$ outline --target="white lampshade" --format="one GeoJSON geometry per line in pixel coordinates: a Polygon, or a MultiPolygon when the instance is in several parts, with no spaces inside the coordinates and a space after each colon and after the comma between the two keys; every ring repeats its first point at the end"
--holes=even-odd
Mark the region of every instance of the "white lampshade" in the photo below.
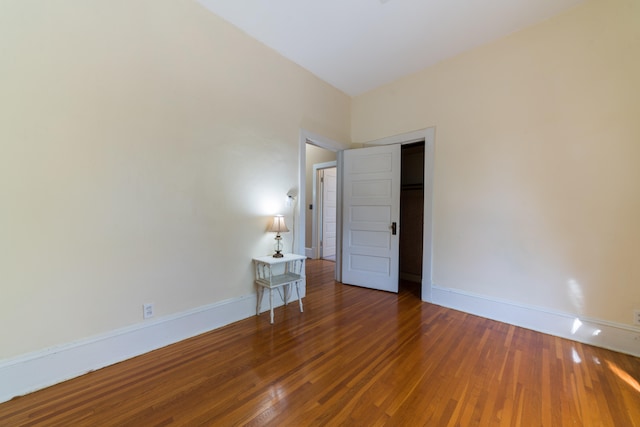
{"type": "Polygon", "coordinates": [[[284,216],[282,215],[277,215],[275,216],[274,216],[272,224],[268,231],[271,232],[281,233],[282,232],[289,232],[289,230],[286,225],[285,223],[284,216]]]}

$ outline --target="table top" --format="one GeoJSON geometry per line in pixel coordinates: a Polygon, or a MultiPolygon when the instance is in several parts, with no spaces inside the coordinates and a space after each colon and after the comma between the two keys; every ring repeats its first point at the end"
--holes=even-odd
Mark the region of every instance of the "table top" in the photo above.
{"type": "Polygon", "coordinates": [[[256,262],[268,264],[277,264],[291,261],[298,260],[306,259],[306,256],[302,255],[294,254],[290,253],[286,253],[280,258],[275,258],[272,256],[255,257],[252,259],[256,262]]]}

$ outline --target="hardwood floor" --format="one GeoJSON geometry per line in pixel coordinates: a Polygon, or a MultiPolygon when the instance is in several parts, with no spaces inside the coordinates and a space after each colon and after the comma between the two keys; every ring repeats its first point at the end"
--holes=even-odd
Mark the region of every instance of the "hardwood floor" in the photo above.
{"type": "Polygon", "coordinates": [[[270,325],[268,312],[231,325],[5,403],[0,404],[0,426],[154,426],[177,425],[236,426],[380,426],[640,426],[640,359],[561,339],[421,302],[414,292],[403,290],[398,295],[337,284],[333,280],[333,262],[309,262],[304,313],[299,313],[297,303],[276,309],[275,325],[270,325]]]}

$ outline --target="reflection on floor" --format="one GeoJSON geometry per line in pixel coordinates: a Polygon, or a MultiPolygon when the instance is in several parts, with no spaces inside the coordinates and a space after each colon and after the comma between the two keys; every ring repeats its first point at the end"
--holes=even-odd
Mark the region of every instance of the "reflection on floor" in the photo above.
{"type": "MultiPolygon", "coordinates": [[[[336,267],[335,260],[321,259],[308,259],[306,261],[306,285],[308,286],[316,284],[325,284],[332,283],[335,276],[335,269],[336,267]]],[[[419,299],[421,299],[421,284],[419,283],[401,279],[398,283],[399,292],[407,292],[419,299]]],[[[339,284],[339,282],[334,283],[339,284]]]]}
{"type": "Polygon", "coordinates": [[[421,299],[421,285],[420,283],[401,279],[399,282],[399,290],[401,291],[405,291],[410,293],[414,296],[419,299],[421,299]]]}

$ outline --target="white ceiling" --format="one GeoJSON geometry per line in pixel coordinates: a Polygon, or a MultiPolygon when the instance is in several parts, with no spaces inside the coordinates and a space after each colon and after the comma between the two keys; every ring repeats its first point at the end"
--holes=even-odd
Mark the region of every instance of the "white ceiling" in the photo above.
{"type": "Polygon", "coordinates": [[[546,19],[585,0],[197,0],[208,9],[330,84],[350,95],[355,96],[432,65],[438,62],[546,19]]]}

